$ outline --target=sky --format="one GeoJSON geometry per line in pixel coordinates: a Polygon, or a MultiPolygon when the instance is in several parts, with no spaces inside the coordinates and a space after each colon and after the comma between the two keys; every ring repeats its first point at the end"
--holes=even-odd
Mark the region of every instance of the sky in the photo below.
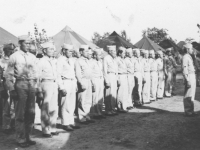
{"type": "Polygon", "coordinates": [[[142,37],[142,31],[148,28],[154,27],[167,29],[170,36],[178,42],[184,40],[189,37],[193,38],[197,41],[200,42],[200,33],[198,33],[197,23],[200,23],[200,0],[0,0],[0,26],[16,36],[24,35],[29,32],[34,33],[34,23],[36,23],[40,31],[45,28],[48,36],[53,36],[63,29],[66,25],[90,41],[94,31],[102,34],[105,32],[111,32],[115,31],[119,34],[121,30],[126,30],[128,36],[133,44],[139,41],[142,37]]]}

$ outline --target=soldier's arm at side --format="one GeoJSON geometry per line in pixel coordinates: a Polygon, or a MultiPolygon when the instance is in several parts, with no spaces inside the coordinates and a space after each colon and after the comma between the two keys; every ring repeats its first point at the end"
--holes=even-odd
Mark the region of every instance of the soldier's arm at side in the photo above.
{"type": "Polygon", "coordinates": [[[104,57],[103,62],[103,74],[105,82],[105,83],[109,84],[108,77],[107,69],[108,71],[107,63],[107,59],[108,58],[104,57]]]}
{"type": "Polygon", "coordinates": [[[188,83],[189,80],[188,75],[188,61],[187,57],[184,57],[182,63],[183,71],[183,75],[188,83]]]}
{"type": "Polygon", "coordinates": [[[81,69],[78,59],[75,64],[75,72],[76,78],[78,82],[78,83],[82,85],[81,74],[81,69]]]}
{"type": "Polygon", "coordinates": [[[57,67],[56,65],[57,71],[57,75],[59,90],[60,90],[64,89],[64,85],[63,81],[61,77],[63,68],[63,64],[61,56],[59,59],[58,57],[57,63],[57,67]]]}

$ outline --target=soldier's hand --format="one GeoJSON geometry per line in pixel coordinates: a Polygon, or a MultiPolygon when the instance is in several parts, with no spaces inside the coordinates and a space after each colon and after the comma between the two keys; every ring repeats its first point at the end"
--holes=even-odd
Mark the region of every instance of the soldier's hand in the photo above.
{"type": "Polygon", "coordinates": [[[105,87],[108,88],[110,88],[110,83],[105,83],[105,87]]]}
{"type": "Polygon", "coordinates": [[[187,81],[187,88],[191,88],[191,84],[190,81],[187,81]]]}
{"type": "Polygon", "coordinates": [[[147,83],[146,82],[146,79],[144,77],[143,79],[143,84],[147,83]]]}
{"type": "Polygon", "coordinates": [[[92,87],[92,92],[95,92],[96,90],[96,85],[93,84],[92,87]]]}
{"type": "Polygon", "coordinates": [[[117,82],[117,86],[120,87],[121,85],[121,81],[118,80],[117,82]]]}
{"type": "Polygon", "coordinates": [[[64,97],[65,97],[67,93],[65,89],[63,89],[59,92],[61,92],[61,96],[64,97]]]}
{"type": "Polygon", "coordinates": [[[16,91],[15,90],[11,90],[13,91],[10,91],[10,97],[17,100],[17,98],[18,96],[16,91]]]}
{"type": "Polygon", "coordinates": [[[85,89],[87,88],[83,85],[81,85],[82,92],[83,91],[87,90],[85,89]]]}
{"type": "Polygon", "coordinates": [[[39,92],[38,91],[37,96],[39,99],[43,99],[44,98],[43,93],[44,92],[39,92]]]}

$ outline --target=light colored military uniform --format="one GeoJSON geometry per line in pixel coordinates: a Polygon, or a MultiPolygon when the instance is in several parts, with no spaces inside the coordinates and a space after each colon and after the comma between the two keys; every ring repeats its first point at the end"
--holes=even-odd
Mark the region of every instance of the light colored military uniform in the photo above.
{"type": "Polygon", "coordinates": [[[163,98],[164,91],[165,81],[164,67],[164,63],[162,58],[158,58],[156,61],[158,66],[157,65],[158,75],[158,79],[157,94],[157,98],[163,98]]]}
{"type": "Polygon", "coordinates": [[[67,95],[66,96],[61,98],[61,119],[62,119],[61,123],[66,126],[69,125],[74,125],[74,114],[76,103],[76,95],[77,81],[75,77],[75,59],[71,58],[68,58],[64,56],[60,56],[58,59],[57,68],[58,68],[58,72],[62,79],[62,89],[65,89],[67,93],[67,95]]]}
{"type": "Polygon", "coordinates": [[[18,100],[15,107],[15,121],[16,139],[18,143],[23,143],[27,141],[31,137],[29,137],[31,130],[33,127],[34,120],[35,116],[35,94],[37,85],[36,83],[37,75],[37,71],[35,63],[36,61],[36,57],[32,54],[28,52],[24,52],[21,50],[19,50],[10,56],[9,64],[6,72],[7,84],[9,91],[16,90],[16,91],[18,95],[18,100]],[[13,78],[17,79],[16,80],[15,86],[13,78]]]}
{"type": "Polygon", "coordinates": [[[142,59],[142,64],[144,72],[144,78],[146,82],[143,84],[142,97],[143,103],[149,103],[150,101],[150,66],[149,59],[145,58],[142,59]]]}
{"type": "Polygon", "coordinates": [[[185,54],[183,57],[182,68],[183,66],[183,75],[186,81],[185,84],[185,91],[184,98],[183,103],[184,101],[184,107],[185,113],[189,115],[193,113],[194,113],[194,101],[196,89],[196,81],[195,70],[192,57],[188,54],[185,54]],[[187,82],[190,82],[191,87],[189,89],[187,86],[187,82]]]}
{"type": "Polygon", "coordinates": [[[157,87],[158,83],[158,76],[157,67],[157,63],[155,59],[151,58],[149,58],[150,68],[150,82],[151,80],[150,85],[150,100],[152,101],[156,100],[157,87]]]}
{"type": "Polygon", "coordinates": [[[38,67],[40,84],[40,90],[43,92],[44,96],[44,100],[41,109],[41,120],[42,130],[44,134],[51,134],[52,132],[56,132],[56,126],[58,114],[58,86],[61,81],[61,79],[59,75],[58,76],[57,63],[52,56],[50,59],[48,56],[44,56],[38,63],[38,67]]]}
{"type": "Polygon", "coordinates": [[[126,110],[128,106],[127,104],[128,94],[128,84],[127,71],[127,67],[125,61],[125,60],[120,57],[117,58],[118,70],[118,80],[120,83],[120,85],[118,89],[117,97],[117,101],[118,109],[126,110]]]}
{"type": "Polygon", "coordinates": [[[111,113],[112,115],[112,111],[115,110],[116,106],[117,87],[118,71],[118,67],[117,63],[116,58],[114,58],[110,55],[108,55],[104,57],[103,62],[103,71],[105,82],[105,83],[110,84],[110,87],[108,88],[106,88],[105,97],[105,109],[106,113],[111,113]]]}
{"type": "Polygon", "coordinates": [[[131,59],[134,61],[134,69],[135,85],[133,94],[134,98],[134,105],[137,105],[142,103],[142,95],[141,97],[142,91],[142,84],[144,75],[143,72],[142,61],[141,63],[140,58],[135,57],[131,59]]]}
{"type": "Polygon", "coordinates": [[[104,87],[103,70],[103,65],[102,60],[96,61],[98,60],[93,59],[92,62],[93,66],[92,69],[93,79],[92,79],[95,86],[96,88],[94,93],[93,91],[93,99],[92,97],[93,105],[93,115],[95,116],[102,115],[102,107],[104,100],[104,87]]]}
{"type": "MultiPolygon", "coordinates": [[[[127,73],[128,83],[128,94],[127,107],[133,107],[133,101],[134,103],[133,98],[133,94],[132,96],[133,92],[133,89],[135,85],[134,74],[134,62],[132,58],[127,57],[126,56],[125,61],[127,68],[128,75],[127,73]]],[[[132,52],[132,49],[131,50],[132,52]]]]}
{"type": "Polygon", "coordinates": [[[79,121],[82,122],[92,119],[90,117],[90,109],[92,105],[92,70],[88,59],[82,56],[79,58],[78,58],[75,64],[75,69],[76,77],[78,81],[78,83],[85,86],[86,88],[86,90],[82,91],[81,90],[78,94],[78,111],[79,121]]]}

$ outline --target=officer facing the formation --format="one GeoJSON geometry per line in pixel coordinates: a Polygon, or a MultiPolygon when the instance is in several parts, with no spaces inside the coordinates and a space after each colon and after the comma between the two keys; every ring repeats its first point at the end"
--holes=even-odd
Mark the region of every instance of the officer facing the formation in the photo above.
{"type": "Polygon", "coordinates": [[[162,51],[158,51],[157,54],[158,52],[158,57],[156,61],[157,61],[158,69],[157,67],[158,71],[158,79],[157,94],[157,98],[159,99],[163,99],[164,92],[165,80],[164,68],[163,53],[162,51]]]}
{"type": "Polygon", "coordinates": [[[142,62],[140,60],[140,51],[141,50],[137,49],[132,50],[134,51],[135,57],[132,58],[134,62],[134,73],[135,81],[135,85],[133,93],[134,102],[134,106],[139,107],[142,105],[142,95],[141,97],[142,91],[142,86],[144,82],[146,82],[144,78],[143,68],[142,66],[142,62]]]}
{"type": "Polygon", "coordinates": [[[79,126],[75,125],[74,118],[74,114],[76,103],[76,96],[77,82],[75,76],[75,61],[72,57],[73,49],[73,45],[63,43],[62,50],[63,56],[59,56],[57,64],[59,77],[60,75],[62,79],[62,83],[61,83],[67,94],[64,97],[61,93],[61,96],[63,96],[61,100],[61,122],[63,126],[63,129],[67,131],[72,131],[79,128],[79,126]]]}
{"type": "MultiPolygon", "coordinates": [[[[43,101],[41,109],[41,123],[43,135],[43,137],[49,138],[53,135],[58,135],[58,133],[56,130],[56,126],[58,114],[58,85],[61,85],[61,78],[57,72],[57,63],[58,62],[53,59],[55,50],[54,46],[52,42],[46,42],[41,45],[45,56],[39,60],[38,65],[39,82],[38,93],[38,97],[44,98],[43,99],[43,101]]],[[[63,91],[63,87],[59,86],[60,90],[62,90],[64,94],[63,95],[67,93],[64,89],[63,91]]]]}
{"type": "Polygon", "coordinates": [[[104,85],[103,72],[103,68],[102,57],[103,49],[95,49],[94,52],[95,59],[93,59],[93,69],[92,67],[93,75],[93,81],[95,85],[96,88],[94,92],[93,93],[93,107],[94,119],[98,119],[107,118],[103,115],[102,111],[102,107],[104,102],[104,85]]]}
{"type": "Polygon", "coordinates": [[[184,99],[183,99],[185,115],[190,117],[196,115],[196,113],[194,111],[194,101],[196,89],[196,82],[195,69],[192,57],[191,56],[193,52],[193,48],[191,44],[188,43],[183,46],[184,53],[185,53],[183,57],[182,65],[183,69],[183,74],[185,81],[185,90],[184,99]]]}
{"type": "Polygon", "coordinates": [[[133,109],[133,104],[134,102],[132,94],[133,93],[133,89],[135,85],[134,74],[134,64],[133,57],[133,53],[131,48],[127,48],[129,49],[126,49],[126,55],[125,62],[127,67],[127,71],[128,75],[127,73],[128,83],[128,95],[127,104],[127,108],[128,110],[133,109]]]}
{"type": "Polygon", "coordinates": [[[92,70],[88,60],[89,46],[87,45],[82,45],[80,48],[80,52],[82,56],[78,59],[77,60],[75,64],[75,72],[78,83],[79,92],[78,95],[78,114],[79,122],[82,124],[94,123],[94,122],[90,117],[90,109],[92,105],[92,70]]]}
{"type": "Polygon", "coordinates": [[[14,110],[14,104],[16,101],[15,99],[11,98],[10,97],[8,93],[9,92],[7,87],[6,85],[6,81],[5,70],[7,70],[8,65],[10,57],[10,56],[14,51],[15,47],[14,44],[11,43],[4,46],[3,51],[4,51],[4,55],[0,60],[0,66],[2,70],[2,73],[1,78],[3,81],[1,91],[1,100],[3,103],[3,109],[2,107],[3,113],[2,128],[5,134],[6,133],[10,133],[14,127],[13,128],[14,122],[13,124],[14,120],[13,120],[15,115],[14,110]]]}
{"type": "Polygon", "coordinates": [[[20,49],[10,56],[8,67],[6,72],[7,84],[11,98],[16,98],[17,95],[17,102],[15,108],[15,122],[16,138],[17,142],[20,147],[28,147],[28,146],[36,144],[36,142],[31,140],[30,135],[31,129],[32,131],[35,115],[35,98],[37,78],[36,74],[37,74],[35,62],[36,61],[36,57],[32,54],[28,52],[29,47],[30,45],[30,41],[29,37],[25,35],[26,36],[23,36],[19,37],[19,41],[20,49]],[[13,81],[14,77],[16,80],[16,82],[13,81]]]}
{"type": "Polygon", "coordinates": [[[107,46],[108,50],[108,55],[105,56],[103,60],[103,71],[105,83],[106,92],[105,93],[105,111],[106,115],[110,116],[115,115],[117,115],[115,108],[116,108],[116,104],[117,88],[118,71],[118,67],[116,59],[116,46],[107,46]]]}
{"type": "Polygon", "coordinates": [[[151,78],[150,87],[150,99],[151,101],[155,101],[156,99],[157,88],[158,82],[158,78],[157,67],[157,63],[155,59],[155,54],[154,50],[150,50],[149,55],[150,71],[150,80],[151,78]]]}
{"type": "Polygon", "coordinates": [[[144,72],[144,78],[146,82],[143,84],[142,97],[143,103],[146,104],[150,103],[150,69],[149,56],[149,52],[150,51],[146,50],[144,52],[144,58],[140,61],[142,61],[142,65],[144,72]]]}
{"type": "Polygon", "coordinates": [[[117,99],[118,111],[123,113],[125,112],[126,114],[127,110],[128,104],[127,106],[128,100],[127,102],[128,96],[128,87],[127,72],[128,74],[127,70],[127,66],[125,62],[125,56],[126,52],[124,47],[119,47],[117,60],[116,59],[118,66],[118,86],[117,99]]]}

